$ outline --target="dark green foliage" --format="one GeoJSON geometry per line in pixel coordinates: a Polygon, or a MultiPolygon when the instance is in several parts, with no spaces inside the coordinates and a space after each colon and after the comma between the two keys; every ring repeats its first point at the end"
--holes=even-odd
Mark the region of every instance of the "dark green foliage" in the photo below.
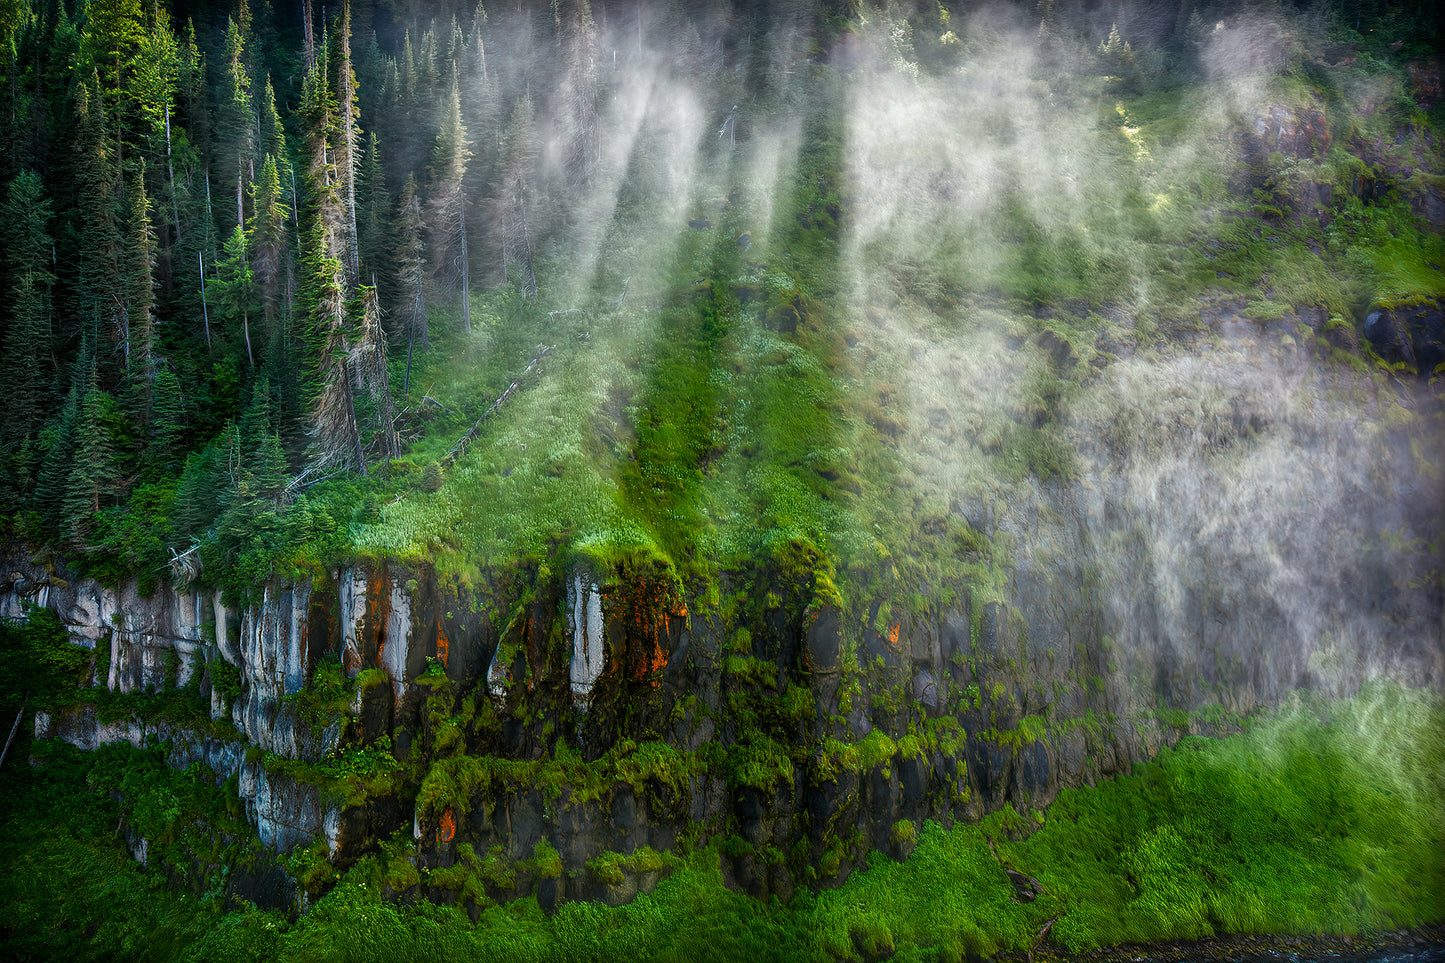
{"type": "Polygon", "coordinates": [[[89,666],[90,656],[85,649],[72,643],[58,617],[47,609],[31,608],[25,622],[0,621],[0,706],[6,734],[16,713],[23,707],[30,713],[70,704],[76,700],[83,670],[89,666]]]}
{"type": "Polygon", "coordinates": [[[4,207],[0,208],[10,319],[4,338],[4,363],[10,378],[4,439],[12,445],[38,430],[56,396],[55,373],[51,324],[52,319],[51,288],[55,281],[50,262],[52,243],[48,232],[52,209],[38,174],[29,171],[18,174],[10,184],[4,207]]]}
{"type": "MultiPolygon", "coordinates": [[[[385,899],[383,881],[403,888],[423,878],[406,858],[409,843],[385,843],[296,922],[248,909],[228,912],[221,902],[167,890],[120,851],[112,790],[121,792],[127,824],[150,841],[152,855],[203,853],[200,893],[224,852],[195,826],[236,828],[227,793],[205,770],[170,771],[159,753],[117,745],[86,755],[64,746],[36,746],[45,767],[25,770],[0,796],[9,831],[0,848],[17,881],[0,904],[0,930],[25,960],[39,955],[43,935],[79,959],[123,957],[144,945],[147,959],[206,959],[219,952],[276,959],[736,960],[825,961],[855,957],[861,947],[892,947],[901,958],[958,959],[1042,950],[1074,954],[1120,941],[1244,931],[1361,933],[1445,920],[1445,817],[1442,710],[1438,696],[1391,687],[1371,687],[1357,698],[1328,707],[1303,705],[1253,724],[1249,733],[1220,740],[1191,739],[1125,778],[1062,795],[1030,838],[1010,842],[1009,830],[1040,821],[1007,809],[977,825],[922,825],[913,854],[902,864],[876,855],[839,888],[765,903],[724,887],[718,849],[705,848],[680,861],[643,848],[632,854],[603,854],[587,872],[605,879],[677,864],[655,891],[618,908],[575,901],[548,918],[530,898],[495,907],[468,878],[505,885],[514,868],[464,847],[453,870],[429,872],[428,884],[483,896],[476,924],[458,908],[385,899]],[[1017,902],[1005,865],[1039,879],[1045,892],[1031,904],[1017,902]],[[1038,932],[1057,916],[1047,941],[1038,932]]],[[[322,769],[366,780],[395,765],[383,748],[328,761],[322,769]]],[[[540,844],[522,869],[548,878],[562,871],[556,851],[540,844]]],[[[325,862],[301,852],[290,861],[297,872],[327,871],[325,862]]]]}
{"type": "MultiPolygon", "coordinates": [[[[667,599],[756,628],[836,607],[849,644],[958,598],[987,599],[1010,572],[988,505],[1079,481],[1089,458],[1069,409],[1115,357],[1169,358],[1207,342],[1199,299],[1242,298],[1244,317],[1265,322],[1323,305],[1323,380],[1373,369],[1343,349],[1367,306],[1441,293],[1442,239],[1419,218],[1441,184],[1409,151],[1434,136],[1373,24],[1428,54],[1429,29],[1401,23],[1398,5],[1368,4],[1360,34],[1332,28],[1362,59],[1358,69],[1328,64],[1313,33],[1279,76],[1259,80],[1267,106],[1321,105],[1337,135],[1328,154],[1232,156],[1253,128],[1192,84],[1213,24],[1180,15],[1162,49],[1044,3],[1038,9],[1045,52],[1081,56],[1080,76],[1044,57],[1005,110],[950,116],[941,101],[899,126],[925,141],[936,123],[1000,170],[951,169],[936,155],[893,197],[869,180],[894,160],[855,153],[869,126],[843,58],[870,28],[852,7],[774,15],[738,8],[719,42],[686,4],[630,31],[609,60],[586,2],[518,17],[515,4],[424,24],[402,3],[332,9],[315,69],[300,67],[295,28],[241,7],[171,33],[187,4],[92,3],[22,4],[1,48],[5,205],[3,506],[13,534],[66,548],[66,565],[108,583],[154,588],[173,552],[196,546],[197,584],[242,603],[272,575],[309,579],[350,559],[425,562],[460,580],[581,558],[620,578],[655,577],[667,599]],[[919,398],[956,399],[969,369],[1015,354],[1033,367],[959,419],[919,398]],[[695,80],[700,97],[672,114],[626,114],[636,70],[659,90],[695,80]],[[867,237],[873,202],[917,196],[935,219],[867,237]],[[1080,156],[1026,153],[1071,120],[1080,156]],[[1386,92],[1372,117],[1349,118],[1353,84],[1386,92]],[[976,458],[928,464],[929,433],[976,458]],[[661,38],[677,64],[650,64],[643,49],[661,38]],[[962,505],[976,500],[990,521],[965,524],[962,505]],[[959,364],[928,369],[956,341],[959,364]],[[988,183],[972,209],[967,172],[988,183]],[[477,424],[463,459],[448,453],[477,424]]],[[[843,891],[765,907],[723,890],[717,852],[697,852],[658,893],[620,911],[573,905],[548,921],[532,903],[488,909],[475,929],[457,910],[387,904],[360,882],[420,875],[395,842],[294,927],[250,913],[151,921],[160,958],[205,932],[187,953],[331,958],[460,955],[705,958],[955,957],[1026,951],[1042,920],[1066,908],[1054,940],[1070,952],[1117,940],[1245,928],[1354,929],[1439,918],[1426,897],[1398,893],[1402,876],[1440,889],[1439,852],[1439,822],[1413,808],[1403,830],[1376,819],[1410,793],[1372,791],[1362,747],[1300,732],[1278,732],[1283,758],[1190,745],[1084,802],[1070,795],[1035,840],[1002,848],[1045,880],[1050,898],[1027,910],[1013,903],[982,833],[1022,830],[1033,818],[1011,812],[980,830],[896,824],[893,843],[919,847],[907,865],[877,859],[843,891]],[[1365,826],[1391,853],[1370,852],[1345,826],[1365,826]]],[[[469,802],[478,787],[606,795],[617,778],[659,803],[706,767],[735,789],[781,790],[811,766],[792,734],[828,714],[766,648],[803,631],[794,620],[781,630],[738,633],[720,668],[745,735],[692,752],[621,738],[599,767],[573,758],[564,738],[528,762],[463,753],[476,731],[442,699],[444,673],[424,675],[427,773],[404,771],[383,745],[352,748],[313,766],[263,759],[342,798],[415,786],[430,804],[469,802]]],[[[903,101],[968,91],[997,36],[937,5],[870,11],[903,101]]],[[[152,772],[157,759],[113,756],[98,767],[95,786],[124,792],[153,840],[175,842],[216,798],[152,772]]],[[[840,772],[924,753],[921,734],[899,730],[831,751],[819,767],[840,772]]],[[[521,869],[473,851],[433,884],[475,897],[521,869]]],[[[347,710],[354,690],[327,663],[297,704],[317,726],[347,710]]],[[[905,689],[853,687],[837,707],[905,719],[905,689]]],[[[601,857],[592,876],[610,882],[655,865],[649,853],[601,857]]],[[[308,849],[292,865],[315,896],[332,880],[324,855],[308,849]]],[[[1030,714],[996,739],[1013,747],[1048,737],[1046,717],[1030,714]]],[[[95,933],[94,956],[140,953],[119,923],[95,933]]],[[[732,838],[724,854],[802,867],[803,859],[732,838]]],[[[234,668],[213,662],[210,682],[229,699],[241,691],[234,668]]],[[[198,691],[164,710],[204,726],[198,691]]],[[[560,879],[560,855],[537,848],[533,870],[560,879]]],[[[117,719],[160,703],[101,699],[117,719]]],[[[25,880],[23,911],[41,919],[38,883],[25,880]]],[[[50,929],[85,931],[61,906],[50,929]]]]}
{"type": "Polygon", "coordinates": [[[79,400],[74,430],[74,446],[70,453],[59,504],[58,518],[66,544],[73,549],[87,549],[94,526],[94,515],[117,500],[121,490],[115,431],[124,421],[113,398],[92,383],[79,400]]]}
{"type": "Polygon", "coordinates": [[[379,140],[374,130],[369,137],[357,176],[358,206],[358,242],[361,280],[366,283],[375,283],[382,279],[390,280],[394,274],[390,258],[391,214],[392,197],[387,188],[379,140]]]}

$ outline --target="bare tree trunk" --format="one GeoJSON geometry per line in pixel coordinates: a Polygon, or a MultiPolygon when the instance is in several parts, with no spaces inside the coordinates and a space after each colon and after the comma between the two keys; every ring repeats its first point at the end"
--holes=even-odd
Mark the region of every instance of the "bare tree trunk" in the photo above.
{"type": "Polygon", "coordinates": [[[200,272],[201,296],[203,308],[203,320],[205,336],[208,349],[211,347],[211,337],[209,327],[208,309],[206,298],[204,276],[204,264],[202,252],[198,251],[198,260],[200,272]]]}
{"type": "Polygon", "coordinates": [[[167,153],[167,162],[170,191],[176,235],[176,243],[178,247],[182,242],[182,233],[176,197],[171,141],[171,131],[169,111],[169,102],[165,106],[165,122],[167,153]]]}
{"type": "Polygon", "coordinates": [[[13,725],[5,744],[3,751],[0,751],[0,767],[3,767],[3,763],[14,740],[18,730],[26,708],[22,705],[16,717],[13,725]]]}
{"type": "Polygon", "coordinates": [[[307,68],[315,68],[315,46],[313,28],[313,10],[311,0],[303,0],[302,9],[304,40],[304,55],[307,68]]]}
{"type": "Polygon", "coordinates": [[[342,52],[338,98],[338,105],[343,121],[343,141],[345,145],[345,181],[348,239],[347,274],[348,284],[355,285],[359,280],[359,246],[356,207],[355,174],[356,160],[356,138],[352,112],[357,93],[353,87],[353,73],[350,61],[350,13],[349,0],[343,0],[342,22],[340,28],[344,32],[341,38],[342,52]]]}

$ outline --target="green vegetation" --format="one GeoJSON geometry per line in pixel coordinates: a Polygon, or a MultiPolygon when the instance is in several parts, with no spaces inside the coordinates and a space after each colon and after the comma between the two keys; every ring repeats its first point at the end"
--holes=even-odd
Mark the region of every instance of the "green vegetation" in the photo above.
{"type": "MultiPolygon", "coordinates": [[[[213,20],[187,30],[121,2],[104,23],[53,16],[29,0],[16,4],[4,172],[14,214],[3,281],[23,305],[4,341],[27,378],[13,382],[14,421],[0,472],[11,535],[64,550],[71,565],[112,585],[135,576],[145,592],[166,576],[246,598],[271,574],[308,578],[348,558],[426,561],[468,586],[536,564],[654,567],[680,597],[707,601],[725,580],[771,570],[753,605],[841,601],[852,633],[892,605],[933,606],[1004,583],[1006,554],[949,508],[961,499],[1007,498],[1084,473],[1070,409],[1086,402],[1096,362],[1199,333],[1199,305],[1241,299],[1240,315],[1261,323],[1317,307],[1355,331],[1370,303],[1441,295],[1442,238],[1416,215],[1441,177],[1413,151],[1435,121],[1410,101],[1401,65],[1432,36],[1389,3],[1332,19],[1278,11],[1291,43],[1275,64],[1246,78],[1216,76],[1203,29],[1183,14],[1157,49],[1059,8],[1046,12],[1035,72],[1021,75],[1009,34],[939,11],[865,10],[813,23],[818,49],[852,42],[890,52],[865,79],[807,57],[778,82],[667,75],[666,83],[748,103],[744,137],[681,147],[664,116],[643,115],[629,156],[596,150],[597,112],[560,121],[565,164],[534,148],[546,121],[531,78],[551,74],[624,104],[637,80],[629,63],[602,79],[575,58],[605,33],[583,4],[553,22],[557,43],[526,50],[494,41],[511,21],[460,10],[455,37],[408,22],[410,43],[337,9],[309,84],[273,84],[294,73],[303,41],[294,23],[213,20]],[[87,63],[54,92],[46,68],[75,56],[87,63]],[[130,340],[105,325],[112,303],[138,318],[130,340]],[[226,181],[224,202],[199,189],[208,166],[226,181]],[[73,145],[74,171],[45,162],[73,145]],[[200,265],[213,275],[203,304],[200,265]],[[36,130],[75,130],[57,142],[36,130]]],[[[1321,355],[1368,372],[1353,336],[1320,347],[1321,355]]],[[[669,50],[675,37],[638,35],[669,50]]]]}
{"type": "MultiPolygon", "coordinates": [[[[1413,765],[1438,758],[1439,709],[1420,696],[1376,691],[1350,705],[1301,707],[1235,741],[1186,741],[1128,779],[1064,797],[1048,815],[1014,810],[953,829],[890,816],[874,838],[915,854],[901,865],[876,855],[838,891],[760,905],[722,887],[758,868],[807,886],[866,858],[862,828],[790,824],[793,840],[753,842],[732,817],[685,829],[675,852],[519,853],[454,837],[521,796],[606,812],[624,794],[680,823],[689,793],[722,791],[737,806],[834,789],[847,813],[859,781],[959,772],[938,794],[956,813],[979,812],[966,781],[969,732],[1013,760],[1071,737],[1099,753],[1125,715],[1145,741],[1244,727],[1224,694],[1195,713],[1158,701],[1127,645],[1094,641],[1134,587],[1119,572],[1137,562],[1157,624],[1192,625],[1234,604],[1212,581],[1250,539],[1219,520],[1267,511],[1346,515],[1403,461],[1433,482],[1431,373],[1377,357],[1362,339],[1369,310],[1436,309],[1445,297],[1445,239],[1426,214],[1440,204],[1442,113],[1408,71],[1442,39],[1398,2],[1255,8],[1183,1],[1151,27],[1099,20],[1108,5],[1024,4],[991,20],[956,4],[676,4],[656,15],[587,4],[304,4],[310,18],[140,0],[5,0],[0,13],[0,340],[0,532],[52,579],[215,590],[234,613],[276,576],[328,593],[350,565],[403,571],[413,628],[495,643],[500,693],[443,648],[415,677],[314,657],[278,711],[342,742],[319,759],[249,749],[248,761],[379,822],[355,866],[336,866],[322,841],[285,857],[315,911],[298,922],[227,904],[209,874],[255,858],[232,791],[198,770],[166,775],[161,751],[108,749],[86,762],[47,746],[9,798],[25,885],[0,922],[32,956],[86,913],[45,887],[116,865],[95,827],[123,816],[202,903],[138,909],[162,956],[227,952],[311,959],[493,954],[625,958],[955,958],[1029,950],[1046,920],[1061,950],[1222,930],[1346,931],[1440,920],[1440,784],[1413,765]],[[605,676],[590,703],[571,691],[562,586],[582,572],[608,597],[605,676]],[[612,886],[667,869],[661,889],[620,910],[507,899],[539,880],[612,886]],[[52,853],[35,853],[40,785],[82,809],[52,853]],[[1162,503],[1218,492],[1208,524],[1170,529],[1162,503]],[[945,667],[922,654],[956,613],[968,636],[945,667]],[[1037,904],[1013,902],[1003,863],[1044,881],[1037,904]],[[1373,712],[1414,757],[1360,743],[1373,712]],[[1171,556],[1177,544],[1225,545],[1196,572],[1171,556]],[[686,659],[660,641],[686,618],[686,659]],[[717,670],[681,701],[673,680],[717,670]],[[1042,619],[1018,601],[1048,598],[1042,619]]],[[[43,615],[0,632],[0,715],[92,705],[99,720],[235,736],[201,693],[236,701],[244,684],[209,630],[190,683],[119,695],[102,688],[110,647],[90,660],[43,615]]],[[[1396,593],[1439,578],[1440,543],[1407,531],[1359,548],[1396,593]]],[[[82,957],[140,953],[124,925],[53,944],[82,957]]],[[[119,904],[156,894],[153,872],[114,872],[119,904]]]]}
{"type": "MultiPolygon", "coordinates": [[[[802,890],[787,904],[759,902],[723,886],[716,848],[704,848],[683,859],[647,850],[601,854],[582,871],[604,882],[617,883],[623,874],[675,867],[655,891],[614,910],[592,903],[570,903],[548,918],[531,898],[494,906],[468,878],[506,890],[510,869],[463,846],[452,870],[430,870],[428,884],[472,895],[484,907],[475,925],[460,909],[422,900],[399,905],[382,897],[383,881],[409,886],[407,844],[388,844],[356,866],[302,919],[227,907],[217,891],[199,899],[165,888],[157,874],[125,859],[112,835],[116,811],[106,788],[124,778],[131,824],[159,846],[198,815],[224,821],[221,793],[195,774],[174,772],[128,748],[86,756],[64,747],[44,749],[45,767],[28,770],[4,791],[5,864],[27,868],[0,906],[0,932],[24,959],[49,959],[51,947],[65,945],[75,958],[204,959],[219,951],[241,959],[404,959],[456,955],[525,960],[577,959],[818,960],[853,958],[866,945],[890,945],[904,958],[947,960],[1035,948],[1072,954],[1115,943],[1235,932],[1358,934],[1445,921],[1445,708],[1435,694],[1376,685],[1352,700],[1329,704],[1301,699],[1271,717],[1254,719],[1246,734],[1220,739],[1189,739],[1129,775],[1091,789],[1068,790],[1038,819],[1022,819],[1008,809],[975,825],[897,824],[893,837],[918,844],[904,863],[875,855],[841,887],[815,894],[802,890]],[[1016,902],[1005,865],[1037,878],[1045,891],[1033,904],[1016,902]],[[1032,835],[1012,841],[1009,831],[1035,825],[1032,835]],[[1057,915],[1046,943],[1036,934],[1057,915]]],[[[520,869],[551,878],[564,872],[556,851],[542,845],[520,869]]]]}

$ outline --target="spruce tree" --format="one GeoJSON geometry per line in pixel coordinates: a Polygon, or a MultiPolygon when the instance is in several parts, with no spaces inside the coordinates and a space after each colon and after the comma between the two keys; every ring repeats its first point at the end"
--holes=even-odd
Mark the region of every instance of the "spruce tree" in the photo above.
{"type": "Polygon", "coordinates": [[[138,419],[144,424],[149,420],[154,368],[153,357],[155,337],[154,260],[154,233],[151,221],[150,204],[144,186],[144,164],[132,179],[125,253],[126,328],[129,334],[129,349],[128,384],[138,419]]]}
{"type": "Polygon", "coordinates": [[[80,386],[73,383],[60,410],[50,418],[39,436],[44,453],[37,472],[32,507],[41,520],[46,533],[60,533],[65,516],[69,477],[83,392],[80,386]]]}
{"type": "Polygon", "coordinates": [[[499,243],[499,266],[502,279],[507,279],[509,262],[517,261],[521,274],[523,296],[536,298],[537,292],[528,219],[529,185],[534,176],[539,149],[534,121],[533,106],[529,96],[523,96],[515,104],[499,148],[498,174],[490,201],[493,221],[500,228],[494,235],[499,243]]]}
{"type": "Polygon", "coordinates": [[[229,20],[225,43],[227,59],[224,89],[217,112],[216,135],[218,139],[217,154],[222,181],[235,193],[236,224],[244,224],[244,185],[254,174],[252,168],[256,136],[256,122],[253,110],[250,80],[246,63],[243,33],[235,20],[229,20]]]}
{"type": "Polygon", "coordinates": [[[279,322],[289,284],[290,266],[290,248],[287,221],[290,211],[283,199],[283,188],[276,157],[267,155],[257,181],[252,184],[252,214],[248,228],[251,266],[259,292],[261,307],[269,329],[279,322]]]}
{"type": "Polygon", "coordinates": [[[133,105],[131,81],[145,36],[145,18],[140,0],[91,0],[85,6],[85,36],[83,50],[88,63],[98,72],[98,89],[104,97],[96,105],[109,119],[110,132],[119,162],[124,162],[125,130],[130,109],[133,105]]]}
{"type": "Polygon", "coordinates": [[[223,317],[233,324],[239,324],[245,348],[248,366],[255,367],[255,360],[250,333],[250,316],[259,306],[245,230],[238,224],[225,244],[218,268],[218,278],[213,287],[216,302],[223,317]]]}
{"type": "Polygon", "coordinates": [[[431,190],[428,214],[433,259],[437,273],[447,282],[457,286],[461,297],[463,329],[470,332],[469,274],[470,270],[466,228],[465,195],[462,188],[469,153],[466,131],[461,120],[459,88],[454,75],[433,151],[431,169],[431,190]]]}
{"type": "Polygon", "coordinates": [[[120,175],[112,143],[105,132],[98,91],[99,79],[93,72],[88,81],[75,86],[76,135],[72,165],[78,224],[76,301],[81,324],[80,339],[90,344],[100,359],[99,347],[105,337],[113,339],[128,371],[130,340],[124,304],[125,291],[121,271],[122,240],[117,207],[120,175]]]}
{"type": "Polygon", "coordinates": [[[3,358],[8,375],[4,392],[7,415],[4,424],[4,440],[12,445],[38,431],[55,396],[55,378],[52,351],[51,312],[51,289],[56,280],[50,269],[53,246],[47,229],[53,213],[37,173],[25,170],[11,181],[4,207],[0,211],[0,233],[8,275],[9,325],[5,333],[3,358]]]}
{"type": "Polygon", "coordinates": [[[312,201],[308,214],[309,228],[302,244],[301,304],[308,333],[310,363],[307,367],[303,402],[308,406],[313,462],[320,465],[342,462],[365,473],[365,464],[356,417],[349,358],[348,289],[343,258],[347,257],[347,213],[329,141],[339,129],[325,55],[326,44],[318,46],[322,57],[306,79],[300,113],[307,132],[306,163],[312,201]]]}
{"type": "Polygon", "coordinates": [[[113,398],[97,386],[93,375],[80,401],[78,415],[75,423],[73,455],[69,463],[61,509],[60,531],[67,546],[78,551],[86,549],[94,529],[94,516],[105,503],[117,500],[120,479],[111,423],[115,418],[113,398]]]}
{"type": "Polygon", "coordinates": [[[396,218],[394,258],[396,263],[399,295],[394,315],[399,318],[407,345],[407,361],[403,392],[408,392],[413,353],[418,344],[423,352],[429,349],[428,329],[424,289],[425,246],[422,236],[424,225],[414,177],[409,175],[403,188],[396,218]]]}
{"type": "Polygon", "coordinates": [[[351,353],[351,364],[359,387],[368,392],[377,426],[376,439],[380,446],[384,458],[391,459],[398,454],[397,436],[394,427],[395,414],[390,391],[386,340],[381,323],[379,301],[375,287],[363,286],[358,291],[360,307],[355,344],[351,353]]]}
{"type": "Polygon", "coordinates": [[[392,277],[391,264],[387,249],[390,232],[390,215],[391,199],[387,190],[378,135],[373,131],[370,135],[358,175],[358,240],[361,277],[364,282],[374,279],[389,287],[392,277]]]}
{"type": "Polygon", "coordinates": [[[358,165],[358,142],[361,131],[356,122],[359,112],[356,77],[352,66],[350,44],[350,0],[343,0],[340,25],[336,35],[335,77],[337,126],[333,136],[334,163],[345,209],[346,242],[344,263],[347,271],[347,282],[355,286],[360,280],[356,190],[356,169],[358,165]]]}
{"type": "Polygon", "coordinates": [[[147,448],[147,465],[153,476],[163,476],[173,472],[183,451],[187,422],[185,402],[180,381],[174,370],[167,364],[158,368],[153,384],[151,415],[147,448]]]}
{"type": "Polygon", "coordinates": [[[588,0],[571,0],[561,34],[564,46],[566,78],[559,88],[561,102],[559,106],[561,132],[566,144],[564,162],[568,189],[575,194],[584,191],[590,184],[600,157],[600,138],[598,126],[598,50],[597,31],[588,0]]]}
{"type": "Polygon", "coordinates": [[[211,125],[211,116],[207,83],[207,67],[197,39],[194,23],[188,22],[185,36],[179,45],[178,56],[177,98],[180,115],[179,121],[204,159],[209,156],[211,125]]]}

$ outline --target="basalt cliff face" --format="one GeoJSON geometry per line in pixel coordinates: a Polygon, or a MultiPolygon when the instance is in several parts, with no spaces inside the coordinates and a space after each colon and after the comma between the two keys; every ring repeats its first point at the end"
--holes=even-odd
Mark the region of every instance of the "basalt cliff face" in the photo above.
{"type": "MultiPolygon", "coordinates": [[[[65,578],[65,568],[9,552],[0,615],[19,617],[24,601],[55,609],[77,643],[96,650],[94,686],[120,693],[188,686],[210,704],[210,727],[100,719],[89,705],[37,719],[37,733],[84,746],[161,736],[177,767],[199,761],[234,784],[263,843],[281,852],[323,841],[328,862],[343,867],[399,832],[411,841],[412,885],[436,901],[536,893],[546,905],[572,896],[621,902],[656,880],[670,849],[721,839],[733,883],[761,896],[839,880],[874,847],[905,856],[919,821],[973,819],[996,809],[1046,806],[1061,789],[1117,774],[1188,733],[1213,734],[1301,689],[1339,697],[1378,677],[1437,688],[1445,678],[1441,596],[1427,539],[1440,529],[1440,480],[1429,467],[1436,453],[1419,411],[1431,396],[1414,385],[1389,387],[1326,360],[1278,333],[1221,305],[1203,320],[1217,335],[1166,360],[1136,361],[1123,349],[1097,368],[1067,416],[1080,462],[1072,480],[1027,480],[1009,496],[954,505],[958,519],[1006,550],[1004,582],[987,592],[913,585],[843,602],[808,565],[759,567],[695,597],[656,567],[626,563],[608,569],[581,558],[463,581],[424,565],[358,564],[259,586],[253,604],[231,611],[215,596],[161,585],[150,597],[65,578]],[[335,766],[369,747],[386,765],[348,777],[335,766]]],[[[907,431],[930,434],[929,457],[946,459],[957,423],[946,401],[918,397],[907,431]]],[[[1069,365],[1068,351],[1043,339],[994,349],[1069,365]]],[[[1303,316],[1280,322],[1292,333],[1323,320],[1303,316]]],[[[949,350],[934,348],[924,365],[948,366],[949,350]]]]}

